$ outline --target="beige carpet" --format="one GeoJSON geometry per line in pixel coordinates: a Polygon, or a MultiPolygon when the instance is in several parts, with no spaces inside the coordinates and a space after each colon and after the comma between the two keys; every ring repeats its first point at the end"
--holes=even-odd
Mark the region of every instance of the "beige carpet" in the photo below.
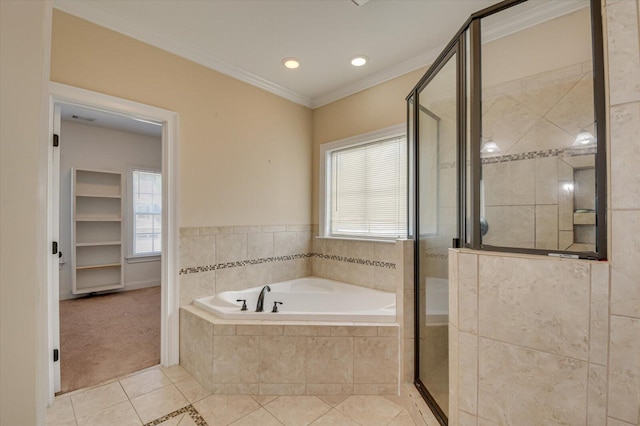
{"type": "Polygon", "coordinates": [[[60,328],[61,394],[89,386],[155,365],[160,363],[160,286],[145,289],[60,301],[60,328]]]}

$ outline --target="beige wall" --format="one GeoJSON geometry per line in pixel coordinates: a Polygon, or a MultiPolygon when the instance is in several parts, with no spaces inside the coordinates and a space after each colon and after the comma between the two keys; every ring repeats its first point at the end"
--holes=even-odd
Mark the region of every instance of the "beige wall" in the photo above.
{"type": "Polygon", "coordinates": [[[321,144],[372,131],[381,129],[406,122],[407,111],[405,98],[427,69],[420,69],[319,108],[313,110],[313,160],[312,164],[313,178],[313,186],[311,206],[313,224],[318,224],[318,210],[319,148],[321,144]]]}
{"type": "Polygon", "coordinates": [[[47,112],[42,95],[48,68],[48,46],[44,43],[49,29],[44,1],[1,1],[0,6],[0,90],[1,94],[0,118],[0,312],[0,425],[25,425],[44,424],[44,396],[47,390],[46,375],[46,330],[44,330],[46,309],[43,280],[47,248],[45,244],[44,227],[46,200],[42,185],[47,172],[43,165],[43,134],[46,130],[43,120],[47,112]]]}
{"type": "MultiPolygon", "coordinates": [[[[591,56],[591,44],[585,41],[590,40],[590,33],[589,8],[583,8],[578,11],[526,29],[502,38],[494,40],[483,46],[482,59],[482,67],[483,88],[568,66],[590,60],[591,56]]],[[[494,24],[504,19],[504,14],[496,14],[483,20],[483,30],[486,25],[494,24]]],[[[525,4],[518,7],[529,7],[525,4]]]]}
{"type": "Polygon", "coordinates": [[[310,220],[311,160],[311,110],[257,88],[140,42],[59,11],[54,11],[52,47],[51,80],[57,82],[140,102],[174,111],[179,114],[180,149],[180,226],[300,224],[308,224],[310,220]]]}

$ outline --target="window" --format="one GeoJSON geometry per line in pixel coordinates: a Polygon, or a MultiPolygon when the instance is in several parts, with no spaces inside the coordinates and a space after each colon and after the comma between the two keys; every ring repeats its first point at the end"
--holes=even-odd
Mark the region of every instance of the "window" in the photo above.
{"type": "Polygon", "coordinates": [[[137,169],[133,169],[131,176],[131,193],[132,197],[131,204],[131,253],[132,257],[161,255],[162,233],[162,176],[159,172],[137,169]]]}
{"type": "Polygon", "coordinates": [[[337,237],[392,239],[407,237],[407,142],[403,125],[386,130],[323,145],[320,150],[323,159],[324,185],[321,214],[323,226],[322,236],[337,237]]]}

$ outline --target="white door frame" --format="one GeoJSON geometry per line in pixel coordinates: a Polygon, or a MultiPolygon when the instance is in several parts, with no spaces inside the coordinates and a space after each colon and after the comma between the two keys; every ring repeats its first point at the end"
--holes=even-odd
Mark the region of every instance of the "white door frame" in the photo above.
{"type": "MultiPolygon", "coordinates": [[[[179,203],[178,184],[178,116],[175,112],[99,93],[54,82],[49,82],[49,141],[53,139],[54,109],[55,104],[71,104],[123,115],[163,123],[162,146],[162,183],[166,195],[163,199],[163,229],[167,231],[163,237],[161,265],[161,364],[168,367],[179,363],[179,283],[178,279],[179,267],[178,261],[179,235],[178,207],[179,203]]],[[[50,307],[59,300],[59,291],[52,278],[54,268],[47,268],[48,299],[50,307]]],[[[53,354],[54,335],[51,330],[59,326],[59,316],[57,310],[49,309],[49,354],[53,354]]],[[[59,200],[52,202],[47,211],[47,241],[54,241],[54,230],[52,205],[59,206],[59,200]]],[[[49,143],[49,168],[47,188],[48,196],[52,197],[54,169],[53,158],[53,144],[49,143]]],[[[49,360],[49,404],[53,402],[55,391],[54,365],[52,356],[49,360]]],[[[62,136],[60,144],[65,143],[62,136]]]]}
{"type": "MultiPolygon", "coordinates": [[[[60,150],[49,148],[48,186],[49,190],[47,195],[48,217],[47,225],[50,230],[51,236],[51,241],[58,242],[58,253],[60,248],[59,216],[60,206],[60,150]]],[[[49,345],[49,354],[53,357],[52,353],[55,348],[60,348],[59,311],[59,298],[55,297],[59,292],[59,281],[60,269],[59,254],[50,253],[50,262],[48,266],[49,280],[48,288],[51,292],[52,297],[48,297],[49,314],[55,321],[48,321],[49,345]]],[[[61,106],[58,104],[52,106],[51,110],[53,118],[51,128],[54,134],[60,134],[61,106]]],[[[54,388],[55,392],[59,391],[61,387],[60,376],[60,362],[53,362],[53,372],[54,388]]]]}

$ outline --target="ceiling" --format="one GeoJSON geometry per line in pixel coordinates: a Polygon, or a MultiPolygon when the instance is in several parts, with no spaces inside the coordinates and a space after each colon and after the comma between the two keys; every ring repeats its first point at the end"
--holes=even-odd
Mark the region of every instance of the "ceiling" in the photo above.
{"type": "Polygon", "coordinates": [[[98,110],[76,105],[61,103],[61,120],[71,122],[92,126],[113,129],[158,138],[159,142],[162,135],[162,124],[156,123],[150,121],[98,110]]]}
{"type": "MultiPolygon", "coordinates": [[[[468,17],[473,13],[497,2],[497,0],[370,0],[358,7],[352,0],[94,0],[54,0],[54,7],[174,53],[306,106],[318,107],[431,63],[468,17]],[[349,59],[358,53],[369,57],[368,65],[357,68],[350,65],[349,59]],[[297,70],[288,70],[281,64],[285,57],[297,57],[302,64],[297,70]]],[[[567,5],[578,0],[537,0],[532,3],[549,2],[567,5]]]]}
{"type": "Polygon", "coordinates": [[[382,81],[429,64],[455,33],[471,13],[497,2],[494,0],[371,0],[360,7],[350,0],[148,0],[143,1],[97,0],[56,0],[55,7],[132,36],[183,56],[196,55],[211,63],[210,67],[235,72],[282,90],[290,99],[309,106],[317,106],[326,96],[329,101],[343,96],[333,94],[364,79],[374,77],[407,62],[405,68],[380,77],[382,81]],[[369,64],[359,68],[351,66],[348,59],[357,54],[369,56],[369,64]],[[288,70],[281,63],[286,56],[299,58],[302,66],[295,70],[288,70]]]}

